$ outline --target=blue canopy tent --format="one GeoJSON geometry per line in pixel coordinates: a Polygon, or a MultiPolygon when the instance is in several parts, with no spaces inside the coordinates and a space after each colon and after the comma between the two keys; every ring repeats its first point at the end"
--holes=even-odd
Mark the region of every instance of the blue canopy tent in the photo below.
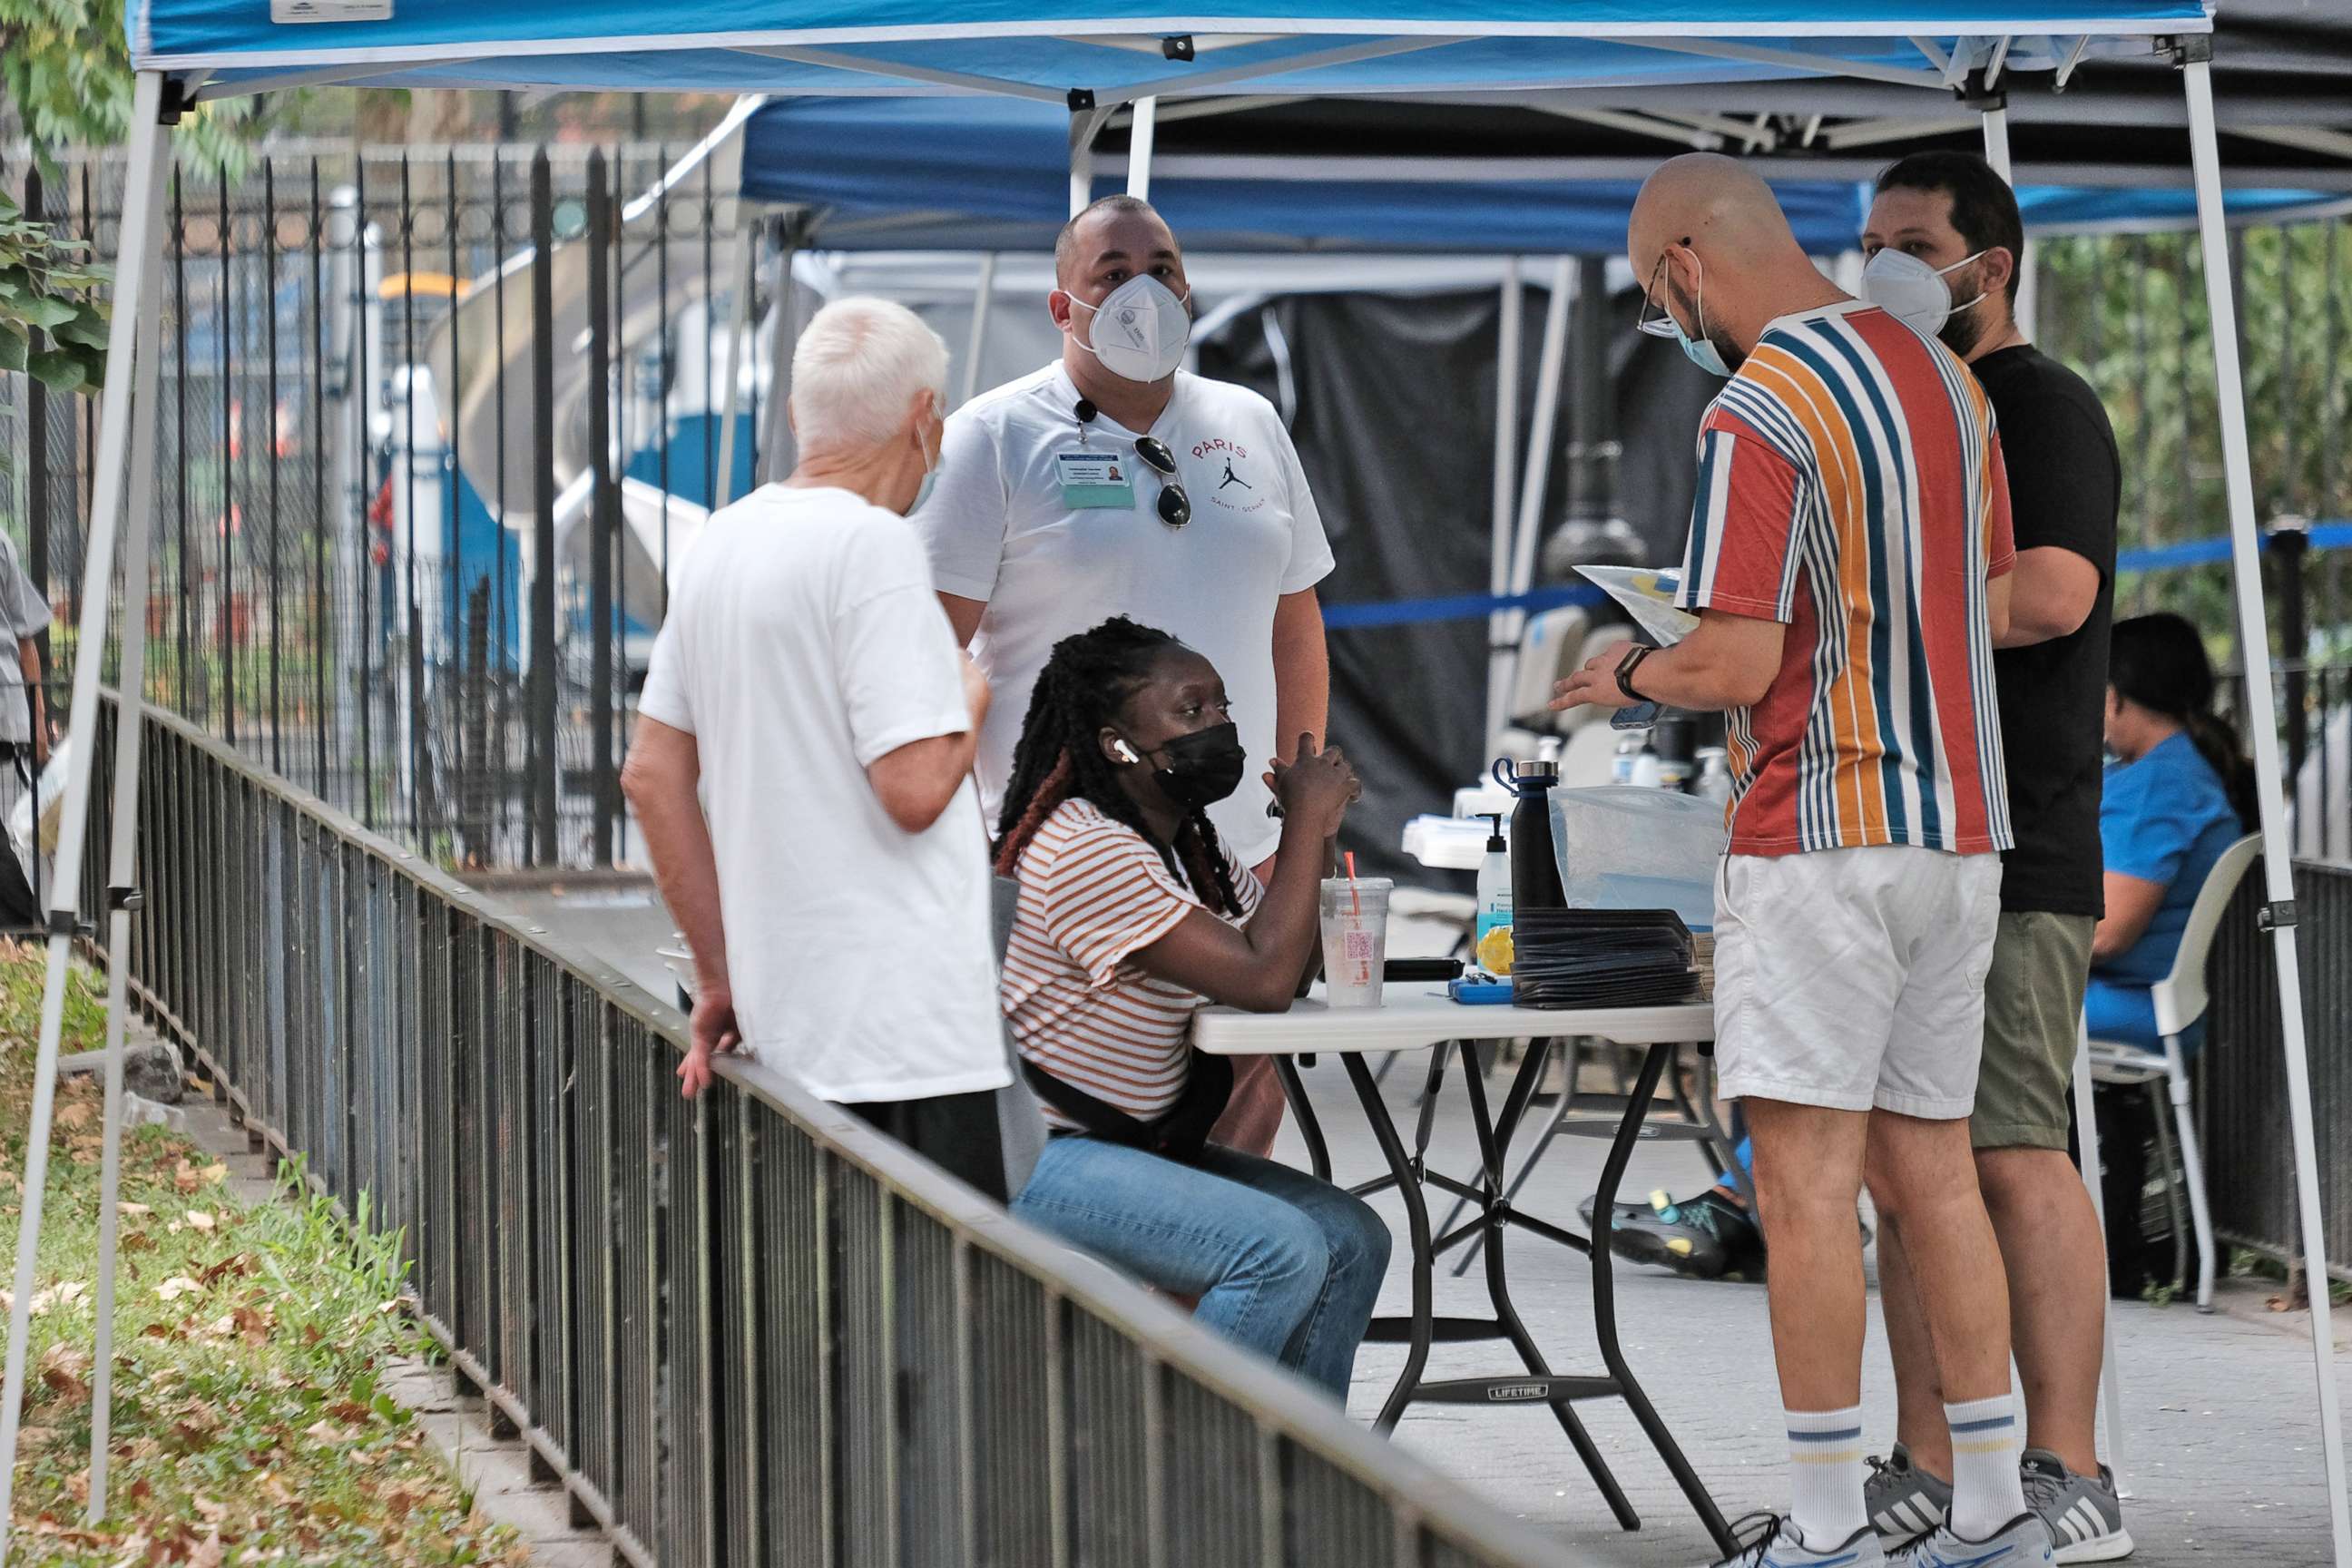
{"type": "MultiPolygon", "coordinates": [[[[1068,212],[1068,113],[1057,106],[1010,100],[789,98],[766,101],[743,122],[741,195],[772,206],[808,209],[803,243],[818,248],[1045,252],[1068,212]]],[[[1623,247],[1625,216],[1641,180],[1593,173],[1591,159],[1465,159],[1432,147],[1416,154],[1381,146],[1345,156],[1276,151],[1182,153],[1162,147],[1152,157],[1150,197],[1193,251],[1377,251],[1528,254],[1614,254],[1623,247]]],[[[2018,195],[2030,229],[2042,233],[2183,226],[2195,220],[2192,191],[2147,184],[2119,165],[2117,185],[2033,184],[2028,165],[2018,195]]],[[[1800,240],[1816,255],[1851,249],[1870,205],[1866,178],[1839,177],[1860,159],[1774,162],[1771,182],[1800,240]]],[[[2344,199],[2321,191],[2231,188],[2226,200],[2233,219],[2292,217],[2344,199]]]]}
{"type": "MultiPolygon", "coordinates": [[[[2279,981],[2299,1210],[2313,1290],[2313,1329],[2336,1563],[2352,1568],[2352,1512],[2347,1512],[2285,825],[2220,166],[2209,9],[2202,0],[1261,0],[1168,12],[1122,0],[964,0],[950,9],[919,0],[719,0],[687,9],[617,0],[131,0],[127,17],[136,82],[117,283],[97,458],[79,646],[105,647],[119,525],[133,583],[142,581],[153,471],[163,125],[193,100],[332,83],[419,87],[727,90],[833,96],[984,94],[1034,100],[1066,108],[1076,176],[1100,124],[1118,105],[1211,96],[1550,93],[1708,84],[1847,81],[1923,89],[1922,111],[1965,88],[1983,111],[1989,155],[2008,167],[2008,115],[1990,91],[2063,82],[2085,58],[2163,57],[2181,68],[2218,378],[2237,603],[2263,803],[2267,909],[2279,981]]],[[[17,1436],[78,878],[56,885],[0,1423],[0,1454],[17,1436]]],[[[141,726],[136,702],[119,709],[109,885],[126,895],[134,883],[141,726]]],[[[104,1515],[114,1252],[110,1206],[101,1240],[90,1508],[104,1515]]],[[[57,855],[79,866],[89,829],[94,744],[75,748],[57,855]]],[[[128,994],[125,964],[113,964],[108,992],[109,1088],[116,1087],[128,994]]],[[[131,613],[121,625],[121,689],[142,689],[144,616],[131,613]]],[[[86,734],[98,716],[100,660],[77,665],[71,722],[86,734]]],[[[126,951],[131,911],[121,896],[109,909],[109,951],[126,951]]],[[[103,1181],[115,1191],[120,1106],[110,1093],[103,1181]]],[[[14,1473],[0,1466],[0,1528],[5,1528],[14,1473]]],[[[1150,110],[1133,162],[1149,170],[1150,110]]]]}

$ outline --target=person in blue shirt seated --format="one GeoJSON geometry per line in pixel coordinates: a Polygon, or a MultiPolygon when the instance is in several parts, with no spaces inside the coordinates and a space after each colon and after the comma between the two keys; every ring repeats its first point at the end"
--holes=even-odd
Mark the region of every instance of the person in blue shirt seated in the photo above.
{"type": "MultiPolygon", "coordinates": [[[[2255,783],[2233,730],[2211,710],[2215,680],[2201,638],[2190,623],[2177,615],[2157,614],[2119,621],[2113,626],[2105,726],[2105,745],[2116,759],[2105,774],[2101,813],[2105,912],[2095,930],[2084,1010],[2089,1037],[2161,1050],[2150,987],[2171,972],[2192,906],[2216,860],[2256,821],[2255,783]]],[[[2181,1045],[2192,1049],[2200,1031],[2192,1028],[2181,1045]]]]}

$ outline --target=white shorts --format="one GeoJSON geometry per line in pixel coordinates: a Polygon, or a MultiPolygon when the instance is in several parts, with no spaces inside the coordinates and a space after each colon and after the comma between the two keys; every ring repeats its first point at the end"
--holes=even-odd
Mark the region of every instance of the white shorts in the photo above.
{"type": "Polygon", "coordinates": [[[1968,1117],[1974,1103],[1982,1045],[1985,990],[1999,920],[2001,862],[1994,853],[1961,857],[1913,847],[1868,847],[1770,857],[1727,855],[1717,881],[1714,1001],[1720,1094],[1728,1099],[1749,1097],[1853,1111],[1875,1108],[1937,1121],[1968,1117]]]}

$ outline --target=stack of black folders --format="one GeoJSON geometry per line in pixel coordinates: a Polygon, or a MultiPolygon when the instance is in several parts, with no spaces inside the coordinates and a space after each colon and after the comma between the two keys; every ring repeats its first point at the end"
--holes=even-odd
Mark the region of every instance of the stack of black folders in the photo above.
{"type": "Polygon", "coordinates": [[[1514,921],[1513,1002],[1519,1006],[1553,1009],[1655,1005],[1683,1002],[1696,994],[1699,975],[1694,965],[1692,933],[1672,910],[1567,910],[1520,911],[1514,921]]]}

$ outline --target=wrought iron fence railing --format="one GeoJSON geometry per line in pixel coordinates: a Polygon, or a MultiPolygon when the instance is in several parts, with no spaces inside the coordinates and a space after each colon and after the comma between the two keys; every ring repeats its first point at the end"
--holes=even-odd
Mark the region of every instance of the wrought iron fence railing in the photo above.
{"type": "MultiPolygon", "coordinates": [[[[2263,900],[2259,865],[2247,877],[2223,923],[2211,961],[2211,994],[2198,1094],[2214,1226],[2221,1237],[2294,1266],[2300,1250],[2291,1144],[2282,1133],[2288,1122],[2278,994],[2269,935],[2257,930],[2254,911],[2263,900]]],[[[2336,1278],[2352,1280],[2352,866],[2297,862],[2294,878],[2299,953],[2322,1202],[2328,1232],[2325,1251],[2336,1278]]]]}
{"type": "MultiPolygon", "coordinates": [[[[1567,1556],[1360,1428],[1300,1386],[1011,1217],[883,1137],[756,1067],[732,1067],[699,1102],[681,1101],[673,1075],[682,1021],[666,1006],[182,720],[147,710],[140,830],[144,892],[125,959],[142,1007],[195,1053],[250,1131],[370,1225],[404,1235],[417,1313],[462,1373],[528,1441],[535,1463],[638,1564],[819,1563],[831,1568],[1129,1568],[1567,1567],[1567,1556]]],[[[100,749],[83,908],[101,908],[112,725],[100,749]]]]}

